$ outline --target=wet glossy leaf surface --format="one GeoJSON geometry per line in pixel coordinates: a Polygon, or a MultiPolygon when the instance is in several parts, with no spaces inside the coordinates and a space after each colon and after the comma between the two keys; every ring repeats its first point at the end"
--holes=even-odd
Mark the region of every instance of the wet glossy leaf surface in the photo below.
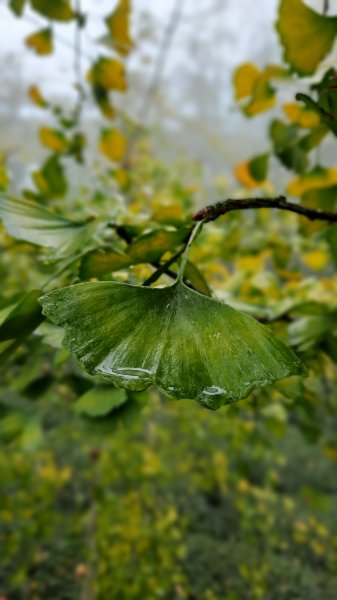
{"type": "Polygon", "coordinates": [[[67,329],[64,344],[74,354],[89,373],[100,376],[116,385],[139,392],[152,384],[172,399],[190,398],[198,400],[202,405],[213,409],[246,397],[254,388],[271,384],[276,380],[290,375],[305,374],[306,369],[299,359],[265,327],[251,317],[193,291],[179,281],[166,288],[147,288],[112,282],[84,283],[51,292],[40,299],[44,314],[54,323],[67,329]]]}

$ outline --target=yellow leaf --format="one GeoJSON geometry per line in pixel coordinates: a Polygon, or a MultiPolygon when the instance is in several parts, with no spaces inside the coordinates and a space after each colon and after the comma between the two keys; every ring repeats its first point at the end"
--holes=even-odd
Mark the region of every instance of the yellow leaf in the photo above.
{"type": "Polygon", "coordinates": [[[128,183],[129,179],[128,172],[124,169],[118,169],[114,172],[114,176],[119,186],[122,188],[126,187],[126,186],[128,183]]]}
{"type": "Polygon", "coordinates": [[[46,126],[42,126],[39,130],[39,137],[41,144],[53,151],[57,153],[61,153],[65,151],[68,147],[68,142],[64,135],[60,131],[50,128],[46,126]]]}
{"type": "Polygon", "coordinates": [[[28,95],[33,102],[35,104],[40,107],[44,108],[48,105],[47,101],[44,99],[37,85],[33,85],[28,88],[28,95]]]}
{"type": "Polygon", "coordinates": [[[120,0],[115,10],[105,19],[112,39],[113,46],[117,52],[123,55],[127,55],[131,49],[132,41],[130,37],[129,30],[130,0],[120,0]]]}
{"type": "Polygon", "coordinates": [[[0,191],[2,191],[6,190],[10,182],[10,178],[8,172],[5,162],[5,157],[6,156],[1,153],[0,154],[0,191]]]}
{"type": "Polygon", "coordinates": [[[238,270],[242,270],[252,274],[263,270],[266,259],[268,257],[268,253],[260,253],[260,254],[244,256],[238,257],[235,262],[236,267],[238,270]]]}
{"type": "Polygon", "coordinates": [[[89,72],[87,77],[89,81],[95,85],[99,85],[106,90],[115,90],[123,92],[126,90],[126,84],[125,69],[123,63],[113,58],[100,57],[95,63],[89,72]]]}
{"type": "Polygon", "coordinates": [[[302,257],[304,262],[310,269],[319,271],[324,269],[327,265],[329,261],[329,255],[325,250],[321,249],[322,250],[316,250],[305,253],[302,257]]]}
{"type": "Polygon", "coordinates": [[[49,28],[43,29],[27,37],[25,41],[26,45],[35,51],[38,55],[47,55],[53,53],[53,43],[52,30],[49,28]]]}
{"type": "Polygon", "coordinates": [[[317,127],[320,123],[320,119],[318,114],[297,103],[287,103],[283,105],[283,110],[286,115],[291,122],[299,127],[308,129],[317,127]]]}
{"type": "Polygon", "coordinates": [[[242,106],[243,112],[248,116],[252,116],[270,109],[275,105],[276,101],[275,91],[270,82],[274,79],[284,78],[288,74],[284,68],[277,65],[269,65],[262,71],[250,63],[246,63],[237,70],[234,76],[234,83],[236,94],[236,99],[239,100],[251,96],[247,103],[242,106]]]}
{"type": "Polygon", "coordinates": [[[159,223],[170,224],[176,225],[181,223],[184,219],[184,213],[183,208],[181,204],[175,203],[171,203],[166,205],[164,204],[160,206],[155,206],[152,216],[153,220],[159,223]]]}
{"type": "Polygon", "coordinates": [[[290,64],[294,71],[302,75],[308,75],[313,73],[321,61],[331,49],[337,33],[337,18],[324,16],[314,11],[310,8],[301,0],[281,0],[277,27],[284,50],[284,59],[290,64]]]}
{"type": "Polygon", "coordinates": [[[329,458],[333,460],[337,460],[337,447],[333,446],[326,446],[324,449],[324,454],[329,458]]]}
{"type": "Polygon", "coordinates": [[[316,167],[311,171],[299,177],[294,178],[287,186],[287,193],[293,196],[300,197],[307,192],[316,189],[323,189],[337,184],[337,169],[335,168],[326,169],[321,167],[316,167]]]}
{"type": "Polygon", "coordinates": [[[115,129],[106,129],[101,132],[99,143],[99,149],[102,154],[112,161],[117,162],[121,160],[125,154],[127,141],[123,134],[119,131],[115,129]]]}
{"type": "Polygon", "coordinates": [[[234,78],[235,96],[236,100],[240,100],[251,95],[253,92],[253,87],[257,79],[261,72],[254,64],[250,63],[245,63],[240,66],[234,73],[234,78]]]}

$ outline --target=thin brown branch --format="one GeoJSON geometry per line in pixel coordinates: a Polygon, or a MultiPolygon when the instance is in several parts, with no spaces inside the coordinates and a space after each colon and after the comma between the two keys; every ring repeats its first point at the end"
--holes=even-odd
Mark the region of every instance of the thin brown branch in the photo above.
{"type": "Polygon", "coordinates": [[[332,223],[337,223],[337,213],[328,212],[314,209],[301,205],[287,201],[286,197],[282,196],[272,198],[256,198],[234,199],[227,199],[206,207],[202,209],[194,215],[193,220],[198,221],[204,219],[207,221],[215,220],[219,217],[229,212],[236,210],[256,209],[263,208],[275,209],[293,212],[303,216],[311,220],[320,220],[332,223]]]}

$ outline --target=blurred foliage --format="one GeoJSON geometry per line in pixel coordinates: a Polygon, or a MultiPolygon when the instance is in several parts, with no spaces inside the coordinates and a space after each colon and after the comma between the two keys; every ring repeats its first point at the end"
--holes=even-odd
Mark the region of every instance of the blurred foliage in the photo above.
{"type": "MultiPolygon", "coordinates": [[[[309,368],[309,377],[285,379],[268,388],[254,390],[246,401],[224,408],[214,414],[189,401],[171,402],[151,388],[143,393],[121,390],[83,372],[62,344],[64,330],[43,319],[37,300],[41,290],[93,279],[138,284],[150,279],[156,286],[170,284],[178,269],[180,256],[190,234],[192,213],[210,197],[198,167],[179,161],[170,167],[153,156],[150,133],[122,113],[113,99],[127,90],[127,59],[134,45],[130,31],[131,2],[120,0],[105,17],[106,33],[87,73],[76,82],[77,98],[72,112],[48,99],[34,82],[27,91],[32,102],[43,111],[47,121],[36,134],[48,154],[41,165],[32,167],[32,182],[18,199],[12,195],[7,153],[0,153],[0,190],[9,192],[1,196],[0,215],[5,226],[0,232],[2,292],[0,300],[0,360],[8,360],[1,374],[0,438],[4,448],[0,458],[0,600],[145,599],[232,600],[335,600],[337,581],[336,459],[337,359],[337,226],[308,220],[295,214],[267,211],[235,211],[207,225],[193,246],[185,274],[186,283],[207,296],[214,292],[219,299],[267,324],[280,339],[292,346],[309,368]],[[86,93],[91,91],[100,115],[96,163],[90,163],[85,151],[88,143],[82,112],[86,93]],[[69,163],[90,171],[93,186],[72,195],[69,163]]],[[[336,72],[321,64],[336,36],[336,17],[316,13],[300,0],[280,0],[277,26],[286,64],[257,67],[250,62],[240,66],[234,75],[234,91],[239,108],[249,119],[278,105],[278,84],[297,90],[298,77],[315,73],[314,79],[301,81],[307,93],[288,98],[269,125],[270,145],[252,157],[243,156],[234,173],[241,187],[236,194],[274,194],[272,167],[277,162],[284,171],[284,189],[306,207],[336,211],[337,169],[320,163],[319,147],[336,141],[336,72]]],[[[44,19],[26,40],[28,47],[47,59],[57,43],[55,24],[74,27],[78,37],[90,18],[68,0],[11,0],[8,4],[18,18],[29,8],[44,19]]],[[[221,180],[213,185],[223,197],[227,190],[221,180]]]]}

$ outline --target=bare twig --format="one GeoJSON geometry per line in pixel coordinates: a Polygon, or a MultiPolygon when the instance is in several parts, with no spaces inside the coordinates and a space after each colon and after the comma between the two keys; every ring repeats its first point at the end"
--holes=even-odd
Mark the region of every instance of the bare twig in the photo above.
{"type": "Polygon", "coordinates": [[[328,14],[329,10],[329,0],[323,0],[323,12],[325,15],[328,14]]]}
{"type": "Polygon", "coordinates": [[[76,90],[78,94],[74,112],[74,120],[77,127],[80,125],[81,113],[82,113],[84,98],[85,100],[85,94],[82,81],[82,34],[81,11],[81,0],[75,0],[75,5],[77,16],[75,28],[74,43],[74,72],[76,84],[76,90]]]}
{"type": "Polygon", "coordinates": [[[184,2],[186,0],[175,0],[170,17],[169,19],[164,33],[162,43],[157,58],[152,77],[148,88],[145,94],[144,99],[140,113],[140,121],[146,120],[152,105],[152,101],[160,85],[173,39],[179,24],[182,14],[184,2]]]}
{"type": "Polygon", "coordinates": [[[156,60],[153,73],[147,89],[146,89],[141,107],[139,112],[138,119],[139,123],[129,138],[127,149],[123,162],[123,167],[128,168],[130,158],[133,148],[139,137],[145,131],[144,124],[149,115],[154,97],[159,88],[165,68],[167,60],[174,36],[179,25],[182,15],[185,0],[175,0],[163,37],[156,60]]]}
{"type": "Polygon", "coordinates": [[[303,216],[311,220],[319,220],[326,221],[330,223],[337,223],[337,213],[333,213],[314,209],[290,202],[283,196],[279,196],[274,198],[256,198],[234,199],[227,199],[206,207],[202,209],[194,215],[193,220],[198,221],[202,220],[211,221],[216,219],[222,215],[235,210],[240,210],[266,208],[283,210],[293,212],[303,216]]]}

